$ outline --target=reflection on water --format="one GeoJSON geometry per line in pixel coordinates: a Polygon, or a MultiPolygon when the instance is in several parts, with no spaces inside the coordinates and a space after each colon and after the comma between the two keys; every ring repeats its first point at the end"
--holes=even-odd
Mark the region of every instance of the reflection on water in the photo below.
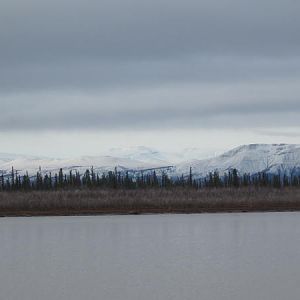
{"type": "Polygon", "coordinates": [[[265,299],[299,299],[300,291],[300,213],[252,213],[246,214],[161,215],[122,216],[64,217],[18,218],[0,218],[0,299],[11,300],[57,299],[61,300],[104,299],[119,300],[184,299],[265,299]]]}

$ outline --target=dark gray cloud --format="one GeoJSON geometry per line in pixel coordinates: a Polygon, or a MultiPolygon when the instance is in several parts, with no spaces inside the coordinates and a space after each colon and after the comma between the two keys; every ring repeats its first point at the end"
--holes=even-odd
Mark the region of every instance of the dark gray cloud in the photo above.
{"type": "Polygon", "coordinates": [[[257,57],[253,58],[249,57],[197,56],[170,58],[157,60],[131,61],[101,61],[88,58],[84,61],[68,62],[39,63],[4,67],[0,69],[0,93],[14,93],[22,91],[26,91],[67,89],[96,90],[96,89],[107,90],[118,88],[131,88],[145,86],[156,86],[162,84],[174,83],[178,84],[194,82],[203,83],[216,83],[248,81],[270,79],[287,79],[300,78],[300,57],[274,58],[257,57]]]}
{"type": "Polygon", "coordinates": [[[298,13],[300,9],[300,1],[290,0],[226,0],[222,1],[212,0],[155,0],[151,1],[129,0],[74,0],[56,0],[48,1],[30,0],[26,1],[16,0],[5,0],[1,2],[0,23],[1,51],[1,64],[35,61],[49,62],[79,59],[89,57],[111,59],[132,59],[157,58],[199,53],[258,55],[298,55],[300,48],[300,42],[298,35],[300,24],[298,13]]]}
{"type": "Polygon", "coordinates": [[[202,128],[272,126],[299,126],[298,118],[300,111],[300,41],[298,37],[300,28],[300,2],[295,0],[221,0],[155,0],[151,1],[129,0],[72,0],[26,0],[5,0],[1,3],[0,16],[0,130],[98,128],[113,129],[126,128],[191,127],[202,128]]]}
{"type": "Polygon", "coordinates": [[[36,94],[28,93],[14,95],[8,94],[2,98],[2,116],[0,120],[0,128],[7,130],[18,129],[70,129],[75,128],[80,129],[93,129],[97,128],[108,129],[138,129],[174,127],[183,128],[193,127],[204,128],[223,128],[230,127],[245,128],[261,126],[295,126],[299,125],[300,104],[298,96],[300,92],[299,81],[291,82],[287,81],[261,82],[254,81],[249,83],[197,84],[173,84],[156,87],[151,87],[135,89],[120,89],[112,91],[90,93],[85,91],[44,92],[36,94]]]}

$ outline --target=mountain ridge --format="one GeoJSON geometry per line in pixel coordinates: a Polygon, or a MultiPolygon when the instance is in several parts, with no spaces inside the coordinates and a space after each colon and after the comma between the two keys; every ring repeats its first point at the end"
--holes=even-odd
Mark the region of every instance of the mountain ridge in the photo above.
{"type": "Polygon", "coordinates": [[[173,176],[188,176],[191,166],[194,177],[204,177],[210,172],[218,171],[221,175],[234,168],[241,174],[245,173],[250,174],[265,172],[274,174],[279,172],[289,174],[295,172],[300,173],[300,144],[249,144],[236,147],[219,155],[206,159],[191,159],[178,162],[180,156],[173,153],[169,154],[145,147],[125,148],[112,148],[111,155],[89,156],[83,156],[76,158],[62,159],[64,158],[48,158],[37,156],[22,155],[5,153],[0,155],[0,171],[7,175],[11,174],[11,168],[14,167],[21,175],[27,171],[33,177],[39,169],[44,173],[57,173],[61,167],[66,172],[71,170],[75,170],[81,173],[93,166],[96,172],[100,173],[112,171],[116,168],[120,171],[138,171],[158,169],[164,170],[167,168],[168,175],[173,176]],[[118,154],[122,157],[113,156],[118,154]]]}
{"type": "Polygon", "coordinates": [[[210,172],[217,171],[221,174],[227,172],[231,169],[237,169],[241,173],[253,174],[261,172],[273,173],[274,174],[279,172],[284,173],[290,173],[296,169],[300,169],[300,145],[296,144],[251,144],[247,145],[242,145],[232,149],[216,157],[203,160],[193,160],[176,165],[176,173],[188,174],[190,166],[192,167],[194,175],[201,177],[205,176],[210,172]]]}

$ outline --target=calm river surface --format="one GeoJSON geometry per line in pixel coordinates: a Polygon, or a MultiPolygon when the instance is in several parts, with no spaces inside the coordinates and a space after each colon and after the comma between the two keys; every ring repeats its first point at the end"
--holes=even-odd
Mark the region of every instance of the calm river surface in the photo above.
{"type": "Polygon", "coordinates": [[[126,216],[7,218],[0,219],[0,299],[11,300],[68,300],[77,300],[104,299],[119,300],[178,299],[182,300],[195,299],[231,299],[248,300],[300,299],[300,213],[251,213],[245,214],[154,215],[126,216]]]}

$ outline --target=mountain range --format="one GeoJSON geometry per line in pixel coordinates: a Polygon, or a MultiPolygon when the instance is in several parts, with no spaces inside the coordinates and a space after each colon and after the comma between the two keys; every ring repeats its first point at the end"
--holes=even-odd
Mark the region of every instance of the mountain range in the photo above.
{"type": "Polygon", "coordinates": [[[27,172],[33,177],[39,169],[43,173],[57,173],[61,167],[65,173],[71,170],[76,170],[82,173],[87,169],[93,166],[95,171],[99,173],[107,172],[116,168],[120,171],[130,171],[137,172],[155,169],[159,172],[163,170],[169,173],[170,176],[175,176],[188,175],[192,166],[193,177],[204,177],[210,172],[217,171],[222,174],[234,168],[238,170],[240,174],[248,173],[253,174],[260,172],[277,173],[279,172],[289,174],[300,173],[300,145],[290,144],[251,144],[237,147],[220,155],[205,159],[197,159],[197,156],[201,154],[201,149],[188,149],[180,153],[168,153],[145,147],[123,148],[114,148],[110,150],[110,155],[94,156],[85,156],[69,159],[60,159],[12,154],[0,153],[0,171],[6,175],[10,174],[12,166],[21,174],[27,172]]]}

